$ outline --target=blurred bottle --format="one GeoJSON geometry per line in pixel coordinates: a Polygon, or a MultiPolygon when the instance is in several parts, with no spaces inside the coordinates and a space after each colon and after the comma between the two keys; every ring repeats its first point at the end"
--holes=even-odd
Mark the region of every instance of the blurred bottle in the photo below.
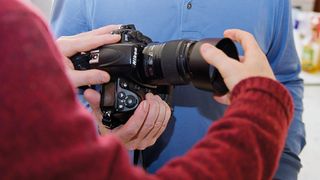
{"type": "Polygon", "coordinates": [[[310,39],[303,47],[302,55],[301,59],[302,63],[302,69],[307,72],[311,73],[315,73],[319,71],[320,71],[320,18],[318,17],[313,17],[311,25],[312,33],[312,35],[310,39]]]}

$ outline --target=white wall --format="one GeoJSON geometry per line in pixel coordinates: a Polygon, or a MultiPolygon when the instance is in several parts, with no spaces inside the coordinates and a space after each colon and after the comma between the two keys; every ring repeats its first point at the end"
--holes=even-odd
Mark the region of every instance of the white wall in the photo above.
{"type": "Polygon", "coordinates": [[[53,0],[30,0],[33,4],[37,6],[43,13],[48,20],[50,18],[51,8],[53,0]]]}
{"type": "Polygon", "coordinates": [[[299,7],[303,10],[308,11],[312,11],[313,9],[314,4],[315,0],[292,0],[292,3],[294,7],[299,7]]]}

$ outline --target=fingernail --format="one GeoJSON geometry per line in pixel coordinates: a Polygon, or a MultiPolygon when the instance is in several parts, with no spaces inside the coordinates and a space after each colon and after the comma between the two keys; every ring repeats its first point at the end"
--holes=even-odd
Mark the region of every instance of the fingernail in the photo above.
{"type": "Polygon", "coordinates": [[[102,73],[101,76],[101,82],[108,82],[109,80],[109,76],[104,73],[102,73]]]}
{"type": "Polygon", "coordinates": [[[118,34],[112,33],[114,34],[110,34],[113,35],[110,37],[114,38],[118,38],[122,37],[118,34]]]}

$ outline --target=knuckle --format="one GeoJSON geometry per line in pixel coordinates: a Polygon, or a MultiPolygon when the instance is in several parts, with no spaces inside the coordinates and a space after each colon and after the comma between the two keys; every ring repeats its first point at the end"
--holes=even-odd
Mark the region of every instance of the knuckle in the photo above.
{"type": "Polygon", "coordinates": [[[168,106],[167,105],[167,109],[166,113],[168,113],[168,120],[172,115],[172,111],[170,107],[168,106]]]}
{"type": "Polygon", "coordinates": [[[171,109],[169,105],[165,102],[163,103],[165,103],[166,111],[170,111],[171,114],[171,109]]]}
{"type": "Polygon", "coordinates": [[[130,144],[129,145],[125,145],[128,150],[135,150],[136,148],[136,147],[130,144]]]}
{"type": "Polygon", "coordinates": [[[59,41],[64,41],[69,38],[66,36],[61,36],[56,40],[59,41]]]}
{"type": "Polygon", "coordinates": [[[149,147],[155,144],[156,141],[153,139],[151,140],[145,141],[141,143],[137,146],[137,149],[142,150],[144,150],[149,147]]]}
{"type": "Polygon", "coordinates": [[[89,71],[85,73],[82,74],[84,75],[83,80],[87,82],[89,84],[94,84],[95,83],[95,79],[89,72],[89,71]]]}
{"type": "Polygon", "coordinates": [[[144,129],[147,131],[151,131],[154,127],[155,124],[149,123],[147,123],[144,125],[144,129]]]}
{"type": "Polygon", "coordinates": [[[144,150],[145,149],[144,142],[138,142],[140,143],[135,143],[135,149],[140,150],[144,150]]]}
{"type": "Polygon", "coordinates": [[[137,130],[134,128],[130,129],[127,129],[125,135],[126,133],[127,138],[130,139],[136,136],[138,130],[137,130]]]}
{"type": "Polygon", "coordinates": [[[160,96],[158,95],[155,96],[155,97],[158,102],[161,102],[162,100],[160,96]]]}
{"type": "Polygon", "coordinates": [[[154,100],[153,99],[150,103],[150,107],[149,111],[148,118],[154,118],[155,115],[155,118],[158,114],[160,110],[160,106],[158,102],[154,100]]]}
{"type": "Polygon", "coordinates": [[[161,101],[161,104],[165,112],[166,110],[167,112],[168,106],[168,105],[165,101],[161,101]]]}
{"type": "Polygon", "coordinates": [[[57,39],[56,42],[57,44],[61,46],[62,45],[66,45],[67,43],[67,39],[65,37],[61,37],[57,39]]]}
{"type": "Polygon", "coordinates": [[[169,123],[170,117],[171,116],[166,116],[163,123],[161,125],[161,129],[165,129],[166,128],[168,123],[169,123]]]}
{"type": "Polygon", "coordinates": [[[248,38],[253,39],[255,39],[255,37],[253,36],[254,35],[248,32],[244,32],[247,34],[248,38]]]}
{"type": "Polygon", "coordinates": [[[161,130],[166,128],[167,127],[168,121],[165,122],[161,124],[161,130]]]}
{"type": "Polygon", "coordinates": [[[135,149],[140,150],[145,150],[147,148],[144,146],[139,146],[135,149]]]}
{"type": "Polygon", "coordinates": [[[155,99],[152,99],[151,102],[151,106],[152,104],[153,108],[158,108],[159,106],[159,101],[155,99]]]}
{"type": "Polygon", "coordinates": [[[251,42],[255,40],[255,38],[252,34],[248,32],[244,32],[246,37],[249,42],[251,42]]]}
{"type": "Polygon", "coordinates": [[[156,143],[157,139],[158,138],[153,138],[151,141],[149,146],[152,146],[156,143]]]}
{"type": "Polygon", "coordinates": [[[154,129],[158,129],[162,127],[163,121],[161,121],[157,120],[154,126],[154,129]]]}

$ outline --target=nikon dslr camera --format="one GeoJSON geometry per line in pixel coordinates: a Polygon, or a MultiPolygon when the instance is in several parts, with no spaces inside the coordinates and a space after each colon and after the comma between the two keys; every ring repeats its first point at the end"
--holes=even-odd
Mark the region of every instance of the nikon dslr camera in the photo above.
{"type": "Polygon", "coordinates": [[[126,122],[136,109],[140,102],[144,100],[146,94],[150,92],[158,95],[167,102],[169,102],[171,92],[174,86],[179,85],[185,85],[191,83],[197,88],[204,90],[213,92],[214,95],[219,96],[226,94],[228,90],[220,74],[215,67],[210,66],[202,57],[199,50],[200,46],[204,43],[209,43],[220,49],[231,58],[238,59],[238,53],[235,44],[229,39],[206,39],[198,41],[188,40],[175,40],[162,43],[153,43],[151,39],[135,29],[135,25],[124,25],[118,30],[113,32],[121,35],[121,40],[118,44],[105,45],[90,51],[77,54],[71,58],[74,65],[75,69],[80,70],[97,69],[107,71],[111,76],[111,82],[102,85],[100,106],[103,114],[103,124],[112,129],[126,122]]]}

